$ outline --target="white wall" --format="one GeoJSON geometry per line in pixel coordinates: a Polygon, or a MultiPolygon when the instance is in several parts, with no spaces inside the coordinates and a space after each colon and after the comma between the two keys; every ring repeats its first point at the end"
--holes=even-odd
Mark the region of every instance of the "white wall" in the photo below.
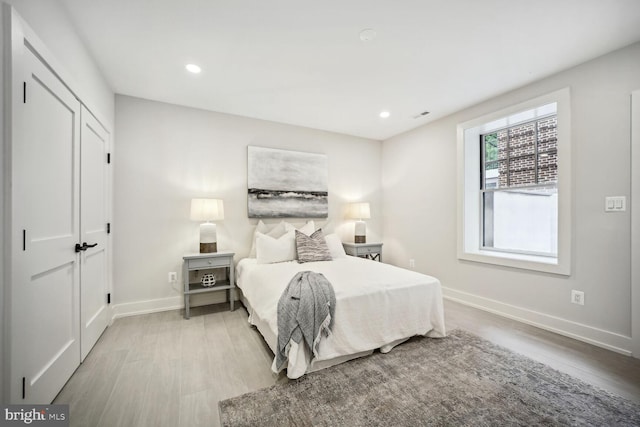
{"type": "Polygon", "coordinates": [[[247,218],[247,145],[328,154],[329,214],[334,230],[346,241],[353,241],[353,221],[343,219],[347,201],[363,200],[371,202],[372,219],[367,221],[369,242],[379,240],[382,226],[381,180],[380,175],[382,142],[189,108],[118,95],[116,99],[116,133],[118,138],[114,161],[115,184],[114,217],[114,299],[118,315],[180,306],[182,302],[180,292],[182,255],[198,251],[199,223],[189,221],[190,199],[196,197],[220,198],[224,200],[225,220],[218,223],[218,249],[236,251],[236,261],[248,254],[256,220],[247,218]],[[169,271],[178,272],[180,282],[172,287],[166,280],[169,271]]]}
{"type": "MultiPolygon", "coordinates": [[[[73,26],[64,9],[61,8],[58,2],[49,0],[5,0],[5,3],[10,4],[35,32],[64,69],[66,75],[73,79],[75,86],[82,95],[83,101],[88,102],[89,106],[101,119],[110,125],[114,122],[114,93],[103,77],[93,59],[76,33],[73,26]]],[[[0,402],[4,402],[8,393],[6,389],[8,382],[3,380],[8,373],[6,342],[4,338],[7,332],[8,319],[4,316],[9,313],[5,308],[4,288],[10,285],[6,276],[5,248],[0,245],[1,270],[3,287],[0,293],[0,317],[4,333],[0,342],[0,364],[2,368],[0,374],[0,402]]],[[[5,155],[3,143],[3,155],[0,164],[0,186],[5,190],[8,157],[5,155]]],[[[2,27],[0,34],[0,46],[4,46],[4,33],[8,16],[4,3],[0,11],[0,20],[2,27]]],[[[2,101],[0,115],[0,130],[7,131],[4,121],[5,88],[1,87],[2,101]]],[[[0,223],[4,224],[6,212],[9,208],[6,199],[6,194],[3,190],[2,205],[0,205],[0,223]]],[[[0,81],[4,82],[5,55],[0,57],[0,81]]],[[[2,230],[4,235],[5,230],[3,225],[2,230]]],[[[3,245],[6,240],[2,237],[3,245]]]]}
{"type": "Polygon", "coordinates": [[[630,213],[604,213],[604,198],[608,195],[630,195],[630,92],[640,86],[640,43],[639,43],[503,95],[383,142],[383,175],[385,260],[406,267],[410,258],[416,259],[416,270],[439,277],[445,289],[445,295],[618,350],[630,350],[631,317],[630,296],[630,213]],[[456,125],[469,120],[559,89],[570,86],[573,148],[574,198],[572,273],[568,278],[560,276],[461,261],[456,258],[456,125]],[[570,289],[585,291],[585,306],[570,304],[570,289]]]}
{"type": "Polygon", "coordinates": [[[108,122],[108,126],[114,123],[114,93],[102,74],[98,66],[79,35],[61,2],[48,0],[2,0],[6,3],[12,5],[19,14],[36,33],[64,69],[67,75],[73,79],[76,87],[82,92],[82,99],[97,117],[108,122]]]}
{"type": "Polygon", "coordinates": [[[5,307],[5,288],[8,282],[5,273],[5,223],[5,210],[6,206],[5,201],[6,194],[5,185],[5,175],[7,168],[5,164],[7,158],[5,150],[6,130],[4,123],[5,84],[4,77],[4,45],[5,19],[4,5],[0,5],[0,46],[3,50],[0,54],[0,101],[0,126],[2,142],[2,157],[0,161],[0,188],[2,192],[2,200],[0,204],[0,278],[2,281],[2,286],[0,289],[0,322],[2,326],[0,328],[0,385],[0,403],[6,404],[5,396],[8,396],[8,388],[6,378],[10,378],[9,374],[8,367],[5,363],[5,337],[8,337],[8,320],[5,316],[9,314],[5,307]]]}

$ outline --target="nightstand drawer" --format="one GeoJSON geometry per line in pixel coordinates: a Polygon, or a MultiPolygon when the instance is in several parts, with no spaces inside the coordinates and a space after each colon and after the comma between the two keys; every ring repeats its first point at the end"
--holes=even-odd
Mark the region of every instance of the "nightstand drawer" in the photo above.
{"type": "Polygon", "coordinates": [[[220,267],[229,267],[230,262],[228,257],[223,257],[221,258],[194,259],[188,260],[188,267],[190,270],[195,269],[213,268],[220,267]]]}
{"type": "Polygon", "coordinates": [[[361,247],[363,248],[358,248],[357,251],[358,255],[365,255],[376,254],[380,252],[380,248],[378,247],[361,247]]]}
{"type": "Polygon", "coordinates": [[[381,262],[382,252],[382,243],[343,243],[343,246],[346,253],[348,255],[366,258],[379,261],[381,262]]]}

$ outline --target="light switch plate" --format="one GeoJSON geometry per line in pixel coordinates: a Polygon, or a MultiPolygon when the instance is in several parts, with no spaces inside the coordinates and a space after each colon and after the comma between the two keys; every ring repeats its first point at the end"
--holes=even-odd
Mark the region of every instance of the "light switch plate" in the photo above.
{"type": "Polygon", "coordinates": [[[609,196],[605,198],[605,212],[621,212],[626,211],[626,196],[609,196]]]}

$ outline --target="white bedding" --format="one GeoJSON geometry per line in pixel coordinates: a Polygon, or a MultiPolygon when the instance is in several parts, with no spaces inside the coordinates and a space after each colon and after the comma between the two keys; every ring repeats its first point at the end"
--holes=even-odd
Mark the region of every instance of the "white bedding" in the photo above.
{"type": "Polygon", "coordinates": [[[434,277],[369,260],[348,256],[330,261],[305,263],[301,264],[296,261],[268,264],[258,264],[256,258],[245,258],[237,264],[237,283],[249,305],[250,316],[249,321],[257,326],[274,353],[277,340],[277,307],[279,298],[293,276],[298,272],[307,270],[321,273],[332,283],[336,296],[335,320],[332,334],[321,341],[317,358],[310,364],[309,355],[302,346],[291,345],[286,375],[290,378],[297,378],[308,372],[349,359],[349,355],[359,356],[378,348],[385,353],[395,345],[415,335],[425,335],[433,337],[445,337],[444,315],[440,282],[434,277]]]}

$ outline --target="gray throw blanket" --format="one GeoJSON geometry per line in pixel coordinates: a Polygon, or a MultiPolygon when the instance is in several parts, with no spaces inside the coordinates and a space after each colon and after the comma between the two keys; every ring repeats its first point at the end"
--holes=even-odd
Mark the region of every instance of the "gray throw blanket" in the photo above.
{"type": "Polygon", "coordinates": [[[290,344],[290,339],[299,344],[303,341],[312,354],[312,358],[317,355],[318,344],[322,336],[328,336],[332,328],[336,302],[335,295],[332,285],[322,274],[309,271],[304,271],[298,273],[294,276],[281,296],[277,307],[278,337],[278,345],[276,359],[276,365],[278,372],[284,368],[287,361],[290,344]]]}

